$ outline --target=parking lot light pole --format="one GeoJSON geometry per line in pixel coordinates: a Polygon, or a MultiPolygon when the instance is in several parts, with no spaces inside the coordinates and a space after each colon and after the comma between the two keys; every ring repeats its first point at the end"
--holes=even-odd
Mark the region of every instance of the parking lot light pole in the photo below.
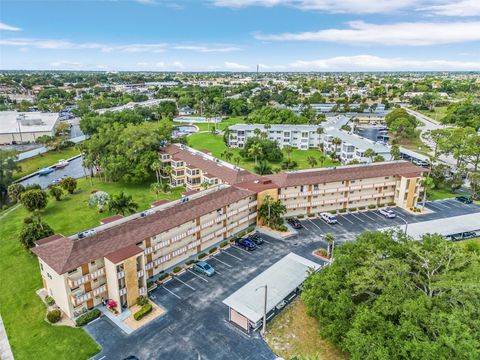
{"type": "Polygon", "coordinates": [[[405,224],[405,228],[404,232],[406,236],[407,235],[408,225],[408,223],[406,219],[402,217],[398,216],[398,218],[402,220],[402,222],[403,220],[405,224]]]}
{"type": "Polygon", "coordinates": [[[263,324],[261,332],[263,336],[264,334],[265,336],[266,328],[267,310],[267,290],[268,286],[267,285],[263,285],[259,287],[255,290],[257,291],[261,288],[264,288],[264,309],[263,324]]]}

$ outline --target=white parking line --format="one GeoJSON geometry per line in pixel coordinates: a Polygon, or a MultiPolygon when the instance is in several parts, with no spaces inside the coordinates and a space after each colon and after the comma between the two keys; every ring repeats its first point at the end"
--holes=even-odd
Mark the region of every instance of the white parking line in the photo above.
{"type": "Polygon", "coordinates": [[[192,290],[195,291],[196,289],[183,281],[177,277],[174,278],[192,290]]]}
{"type": "Polygon", "coordinates": [[[242,259],[232,254],[231,254],[225,250],[223,252],[222,250],[222,255],[223,253],[236,259],[241,261],[242,259]]]}
{"type": "Polygon", "coordinates": [[[377,217],[378,217],[382,219],[386,219],[385,218],[384,216],[380,214],[375,211],[371,213],[375,214],[377,217]]]}
{"type": "Polygon", "coordinates": [[[232,267],[232,266],[225,262],[216,258],[217,257],[212,257],[212,259],[217,261],[221,263],[230,268],[232,267]]]}
{"type": "Polygon", "coordinates": [[[264,242],[268,244],[271,244],[271,242],[264,239],[263,240],[264,242]]]}
{"type": "Polygon", "coordinates": [[[447,208],[447,209],[450,207],[440,202],[435,202],[435,206],[439,207],[440,208],[447,208]]]}
{"type": "Polygon", "coordinates": [[[373,221],[374,221],[376,220],[371,217],[366,214],[368,213],[362,213],[364,216],[373,221]]]}
{"type": "Polygon", "coordinates": [[[206,282],[208,282],[208,280],[195,273],[195,272],[189,269],[186,270],[198,278],[206,282]]]}
{"type": "Polygon", "coordinates": [[[364,223],[365,221],[354,214],[350,213],[349,215],[353,216],[355,218],[360,221],[364,223]]]}
{"type": "Polygon", "coordinates": [[[164,286],[162,286],[163,290],[164,288],[165,290],[179,299],[181,299],[181,297],[168,289],[164,286]]]}
{"type": "Polygon", "coordinates": [[[246,253],[250,255],[252,254],[248,251],[246,250],[245,250],[238,246],[235,246],[235,249],[237,249],[246,253]]]}
{"type": "Polygon", "coordinates": [[[311,220],[310,219],[306,219],[311,223],[317,228],[321,231],[323,231],[318,225],[311,220]]]}
{"type": "Polygon", "coordinates": [[[347,216],[342,216],[341,219],[344,220],[348,221],[349,223],[354,224],[352,221],[347,218],[345,217],[347,216]]]}
{"type": "MultiPolygon", "coordinates": [[[[329,224],[324,220],[320,218],[322,222],[326,224],[328,227],[333,228],[332,225],[329,224]]],[[[315,224],[317,227],[319,226],[315,224]]]]}
{"type": "Polygon", "coordinates": [[[105,354],[104,356],[103,356],[100,358],[96,360],[102,360],[106,358],[105,354]]]}
{"type": "Polygon", "coordinates": [[[302,225],[307,231],[311,231],[312,230],[305,225],[306,221],[305,220],[302,224],[302,225]]]}

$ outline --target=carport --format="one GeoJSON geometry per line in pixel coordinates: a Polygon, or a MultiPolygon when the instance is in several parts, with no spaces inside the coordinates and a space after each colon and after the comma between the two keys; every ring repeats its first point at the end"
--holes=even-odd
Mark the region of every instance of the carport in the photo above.
{"type": "Polygon", "coordinates": [[[299,292],[304,281],[307,277],[310,271],[316,271],[322,266],[305,258],[293,253],[290,253],[225,299],[222,302],[229,307],[229,321],[248,333],[252,330],[256,330],[262,326],[262,320],[264,315],[265,299],[265,287],[267,290],[266,311],[267,315],[267,320],[271,318],[287,304],[296,297],[299,292]]]}
{"type": "MultiPolygon", "coordinates": [[[[404,225],[398,226],[403,232],[407,226],[407,234],[415,239],[420,239],[425,234],[439,234],[446,237],[457,234],[473,231],[475,232],[480,231],[480,213],[473,213],[470,214],[444,218],[408,224],[408,226],[404,225]]],[[[386,230],[391,229],[394,227],[391,227],[380,230],[386,230]]]]}

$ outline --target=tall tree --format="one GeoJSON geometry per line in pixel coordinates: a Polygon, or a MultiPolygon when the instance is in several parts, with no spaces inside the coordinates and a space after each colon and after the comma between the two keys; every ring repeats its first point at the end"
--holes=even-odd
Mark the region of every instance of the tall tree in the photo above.
{"type": "Polygon", "coordinates": [[[6,198],[8,186],[12,183],[13,179],[13,175],[15,171],[20,171],[20,167],[15,160],[15,153],[8,151],[0,150],[0,202],[3,202],[6,198]]]}
{"type": "Polygon", "coordinates": [[[40,189],[32,189],[26,191],[21,194],[20,199],[21,203],[26,207],[28,211],[32,212],[38,210],[44,209],[47,205],[48,199],[47,193],[40,189]]]}
{"type": "Polygon", "coordinates": [[[120,194],[113,196],[110,200],[108,204],[109,211],[112,213],[125,215],[127,213],[134,213],[138,207],[137,203],[133,201],[132,196],[124,194],[123,190],[120,194]]]}

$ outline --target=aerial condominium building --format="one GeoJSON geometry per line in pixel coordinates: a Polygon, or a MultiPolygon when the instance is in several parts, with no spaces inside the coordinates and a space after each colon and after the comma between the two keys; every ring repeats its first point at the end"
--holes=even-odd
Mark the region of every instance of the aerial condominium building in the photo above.
{"type": "MultiPolygon", "coordinates": [[[[126,217],[117,215],[104,220],[100,226],[71,236],[55,235],[38,241],[32,250],[39,258],[43,286],[67,316],[73,318],[107,300],[113,299],[117,303],[119,311],[134,305],[138,296],[147,294],[147,279],[155,279],[162,273],[180,265],[250,227],[257,224],[257,210],[267,196],[280,200],[287,208],[286,216],[305,215],[344,209],[361,209],[370,205],[374,206],[395,203],[402,208],[410,208],[416,205],[419,195],[422,169],[408,162],[393,162],[322,169],[286,172],[268,176],[248,176],[232,185],[222,184],[176,201],[161,203],[151,209],[126,217]]],[[[209,174],[211,169],[199,169],[209,174]]]]}
{"type": "Polygon", "coordinates": [[[164,177],[169,177],[172,186],[186,186],[187,191],[198,190],[203,187],[209,187],[221,184],[228,184],[230,185],[255,179],[260,176],[251,173],[239,167],[214,157],[207,153],[193,149],[185,145],[179,144],[172,144],[160,150],[160,159],[162,163],[162,173],[164,177]],[[166,172],[166,168],[170,169],[169,173],[166,172]]]}

